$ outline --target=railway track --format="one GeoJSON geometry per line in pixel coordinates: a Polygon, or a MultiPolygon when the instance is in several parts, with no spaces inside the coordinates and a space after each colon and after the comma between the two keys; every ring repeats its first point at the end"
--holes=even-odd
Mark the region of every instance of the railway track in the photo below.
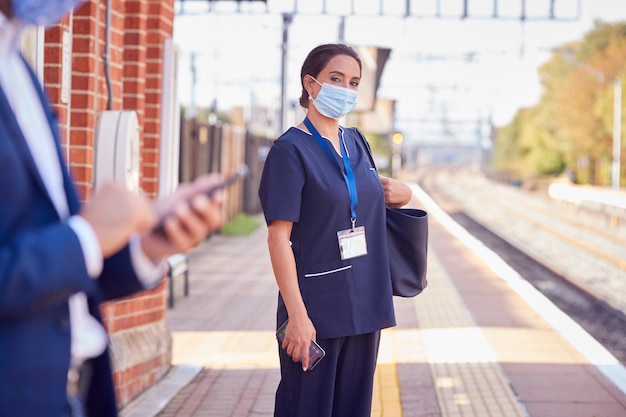
{"type": "Polygon", "coordinates": [[[463,169],[447,167],[430,167],[415,174],[414,179],[452,218],[501,257],[556,305],[584,328],[622,363],[626,365],[626,227],[618,227],[604,216],[586,212],[578,213],[571,207],[557,204],[550,199],[512,187],[490,182],[463,169]]]}

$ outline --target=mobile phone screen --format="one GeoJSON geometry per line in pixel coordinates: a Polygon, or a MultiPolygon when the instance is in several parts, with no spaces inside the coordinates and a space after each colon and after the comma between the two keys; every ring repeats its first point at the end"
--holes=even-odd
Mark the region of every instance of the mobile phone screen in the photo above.
{"type": "MultiPolygon", "coordinates": [[[[312,339],[309,349],[309,364],[308,371],[312,370],[321,360],[325,355],[325,351],[312,339]]],[[[286,320],[277,331],[276,335],[279,345],[282,349],[282,344],[284,339],[287,326],[289,320],[286,320]]]]}

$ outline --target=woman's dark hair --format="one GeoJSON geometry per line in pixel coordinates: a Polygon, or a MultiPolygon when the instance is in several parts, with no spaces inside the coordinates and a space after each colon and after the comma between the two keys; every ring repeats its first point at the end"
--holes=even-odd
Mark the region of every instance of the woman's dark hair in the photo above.
{"type": "Polygon", "coordinates": [[[338,55],[346,55],[355,59],[359,66],[360,70],[362,70],[362,63],[356,51],[350,46],[343,44],[324,44],[316,47],[310,51],[303,64],[301,70],[301,77],[302,93],[299,102],[302,107],[308,108],[309,102],[309,95],[304,86],[304,78],[307,74],[317,78],[317,77],[331,59],[338,55]]]}

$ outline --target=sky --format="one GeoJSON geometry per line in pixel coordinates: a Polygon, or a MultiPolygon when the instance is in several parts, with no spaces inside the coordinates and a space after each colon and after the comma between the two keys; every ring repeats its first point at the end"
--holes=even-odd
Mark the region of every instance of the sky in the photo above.
{"type": "Polygon", "coordinates": [[[468,0],[469,18],[461,19],[463,0],[308,0],[267,0],[267,4],[224,1],[208,6],[208,2],[186,0],[183,4],[178,0],[173,37],[179,49],[179,94],[181,105],[207,107],[215,103],[221,111],[235,106],[280,108],[280,92],[284,13],[293,14],[293,20],[287,29],[286,66],[287,99],[296,103],[300,93],[299,71],[308,51],[320,43],[340,41],[340,26],[343,22],[343,41],[348,44],[374,46],[391,49],[391,55],[385,66],[378,92],[378,97],[396,100],[396,127],[409,141],[426,143],[443,141],[463,143],[475,141],[477,128],[485,131],[489,121],[498,126],[509,123],[519,108],[535,105],[542,94],[536,69],[550,57],[552,50],[569,41],[581,39],[597,19],[609,22],[626,21],[626,0],[554,0],[554,12],[558,20],[548,20],[550,0],[525,0],[527,20],[520,21],[522,0],[468,0]],[[490,18],[495,3],[498,7],[499,19],[490,18]],[[192,73],[192,55],[195,59],[195,82],[192,73]],[[411,16],[404,16],[408,2],[411,16]]]}

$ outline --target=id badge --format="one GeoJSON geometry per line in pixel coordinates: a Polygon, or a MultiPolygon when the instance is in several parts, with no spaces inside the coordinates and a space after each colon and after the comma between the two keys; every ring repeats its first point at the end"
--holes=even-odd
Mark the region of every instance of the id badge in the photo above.
{"type": "Polygon", "coordinates": [[[362,256],[367,254],[367,247],[364,227],[361,226],[350,229],[337,232],[338,239],[341,258],[344,260],[362,256]]]}

